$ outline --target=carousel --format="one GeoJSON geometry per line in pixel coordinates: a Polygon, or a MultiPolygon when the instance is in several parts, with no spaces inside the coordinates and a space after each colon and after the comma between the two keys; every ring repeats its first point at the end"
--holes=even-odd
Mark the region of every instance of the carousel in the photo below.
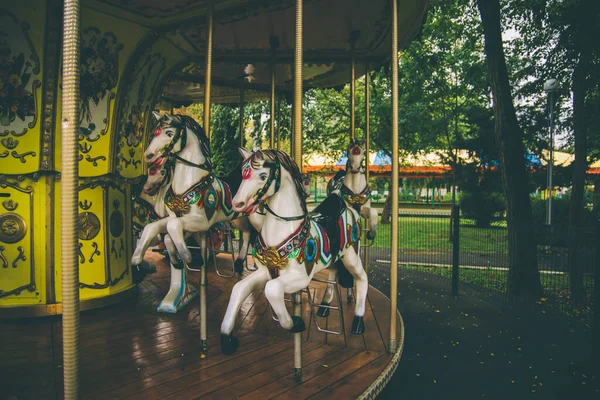
{"type": "MultiPolygon", "coordinates": [[[[391,293],[385,295],[368,284],[368,241],[377,235],[377,212],[370,207],[368,177],[369,131],[369,70],[395,58],[399,49],[418,36],[426,13],[428,0],[313,1],[201,0],[158,1],[90,0],[34,0],[0,5],[0,330],[3,356],[0,361],[0,387],[3,398],[325,398],[374,398],[384,388],[401,360],[404,326],[397,308],[397,268],[390,268],[391,293]],[[350,82],[350,122],[347,169],[330,184],[328,198],[309,212],[303,172],[302,95],[307,88],[340,86],[350,82]],[[239,148],[239,166],[225,176],[214,175],[211,154],[211,103],[240,103],[241,119],[246,101],[270,101],[269,138],[266,148],[239,148]],[[276,104],[282,96],[292,99],[292,134],[289,154],[280,149],[276,104]],[[365,138],[355,138],[355,81],[365,75],[365,138]],[[175,104],[204,103],[203,121],[173,112],[175,104]],[[147,274],[148,262],[157,269],[147,274]]],[[[398,212],[398,90],[392,90],[392,212],[398,212]]],[[[397,219],[391,218],[390,266],[397,265],[397,219]]],[[[391,62],[392,88],[398,88],[398,64],[391,62]]]]}

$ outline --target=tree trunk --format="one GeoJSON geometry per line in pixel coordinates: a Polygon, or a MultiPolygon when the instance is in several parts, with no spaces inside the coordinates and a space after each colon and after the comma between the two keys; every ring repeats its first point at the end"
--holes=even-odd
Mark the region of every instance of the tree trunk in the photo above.
{"type": "Polygon", "coordinates": [[[518,124],[513,103],[502,42],[500,22],[500,9],[499,0],[477,0],[477,5],[481,16],[484,35],[489,78],[495,111],[495,137],[499,155],[504,189],[507,202],[508,243],[509,257],[509,278],[508,287],[511,294],[537,299],[542,293],[537,261],[537,251],[534,236],[532,213],[525,162],[525,150],[522,139],[524,134],[518,124]]]}
{"type": "Polygon", "coordinates": [[[585,300],[579,245],[584,223],[584,193],[586,172],[588,168],[587,155],[587,121],[585,100],[587,85],[587,76],[590,66],[589,47],[582,42],[590,39],[585,32],[585,27],[596,22],[585,15],[590,11],[584,1],[575,15],[581,26],[575,37],[575,47],[580,49],[579,59],[573,71],[573,108],[575,153],[570,206],[569,212],[568,259],[570,270],[571,297],[574,304],[581,305],[585,300]]]}

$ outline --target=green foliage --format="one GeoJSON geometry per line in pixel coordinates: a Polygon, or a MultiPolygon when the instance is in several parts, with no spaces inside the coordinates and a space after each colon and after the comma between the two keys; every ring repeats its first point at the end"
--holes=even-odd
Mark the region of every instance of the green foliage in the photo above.
{"type": "Polygon", "coordinates": [[[211,106],[211,145],[214,170],[216,174],[226,174],[234,168],[239,167],[241,159],[238,149],[240,143],[239,130],[239,107],[231,105],[223,104],[221,105],[215,105],[211,106]]]}
{"type": "Polygon", "coordinates": [[[471,192],[463,191],[459,197],[459,206],[464,217],[474,219],[477,227],[489,227],[492,222],[499,221],[504,218],[505,204],[505,196],[499,193],[489,192],[481,190],[471,192]]]}

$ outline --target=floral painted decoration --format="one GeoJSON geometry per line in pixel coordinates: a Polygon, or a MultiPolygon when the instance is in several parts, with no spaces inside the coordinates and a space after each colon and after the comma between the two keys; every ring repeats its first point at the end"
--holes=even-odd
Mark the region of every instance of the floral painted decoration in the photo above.
{"type": "Polygon", "coordinates": [[[33,116],[35,111],[34,98],[33,94],[25,89],[30,81],[32,73],[32,65],[29,61],[25,61],[25,56],[23,52],[16,54],[12,54],[6,33],[0,30],[0,125],[4,126],[8,126],[17,118],[24,122],[27,117],[33,116]]]}

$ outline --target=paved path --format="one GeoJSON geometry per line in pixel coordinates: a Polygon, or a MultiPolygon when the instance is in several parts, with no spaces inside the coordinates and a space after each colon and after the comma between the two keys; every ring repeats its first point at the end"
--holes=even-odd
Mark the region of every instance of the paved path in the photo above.
{"type": "MultiPolygon", "coordinates": [[[[543,313],[544,309],[498,308],[483,297],[465,293],[457,299],[450,296],[448,280],[429,279],[426,275],[399,270],[398,302],[406,327],[405,348],[398,370],[389,384],[380,395],[379,399],[502,399],[600,399],[600,375],[590,367],[591,330],[579,323],[558,317],[553,313],[543,313]]],[[[380,266],[370,266],[370,284],[389,294],[389,270],[380,266]]]]}

